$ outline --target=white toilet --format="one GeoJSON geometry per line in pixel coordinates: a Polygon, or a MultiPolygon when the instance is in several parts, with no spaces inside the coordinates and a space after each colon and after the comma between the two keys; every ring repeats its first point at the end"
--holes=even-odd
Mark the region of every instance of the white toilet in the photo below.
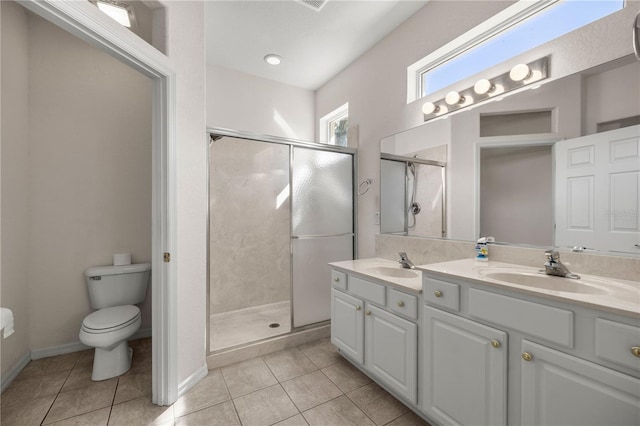
{"type": "Polygon", "coordinates": [[[140,329],[141,321],[141,313],[139,308],[133,305],[143,302],[145,298],[151,267],[148,263],[119,266],[102,266],[89,268],[85,272],[91,306],[97,310],[86,317],[83,321],[79,336],[81,342],[88,346],[95,347],[95,351],[92,375],[92,380],[99,381],[118,376],[129,370],[132,357],[132,349],[128,347],[127,340],[140,329]]]}

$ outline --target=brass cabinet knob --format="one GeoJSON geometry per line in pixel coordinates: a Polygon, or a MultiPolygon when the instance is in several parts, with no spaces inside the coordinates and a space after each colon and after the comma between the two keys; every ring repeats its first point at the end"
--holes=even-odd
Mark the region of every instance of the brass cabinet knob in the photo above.
{"type": "Polygon", "coordinates": [[[495,340],[492,340],[491,343],[492,347],[496,348],[500,348],[501,344],[501,342],[497,340],[493,339],[495,340]]]}
{"type": "Polygon", "coordinates": [[[398,307],[402,307],[406,304],[402,301],[398,301],[397,304],[398,307]]]}
{"type": "Polygon", "coordinates": [[[367,316],[371,315],[371,311],[367,310],[366,309],[365,313],[367,316]]]}
{"type": "Polygon", "coordinates": [[[533,356],[527,352],[523,352],[522,355],[522,359],[526,361],[531,361],[533,358],[533,356]]]}
{"type": "Polygon", "coordinates": [[[442,297],[442,292],[440,290],[436,290],[434,293],[435,296],[439,298],[440,297],[442,297]]]}
{"type": "Polygon", "coordinates": [[[356,311],[360,311],[361,310],[361,306],[357,305],[355,308],[356,311]]]}
{"type": "Polygon", "coordinates": [[[334,282],[338,282],[341,280],[337,277],[335,277],[334,280],[334,282]]]}
{"type": "Polygon", "coordinates": [[[632,348],[631,346],[631,351],[634,356],[639,357],[640,357],[640,346],[633,346],[632,348]]]}

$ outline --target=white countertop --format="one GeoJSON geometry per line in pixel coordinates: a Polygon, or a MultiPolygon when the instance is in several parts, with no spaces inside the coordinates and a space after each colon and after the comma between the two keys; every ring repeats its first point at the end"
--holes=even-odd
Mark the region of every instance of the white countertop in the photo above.
{"type": "Polygon", "coordinates": [[[498,280],[487,276],[493,273],[508,273],[527,274],[535,279],[539,268],[492,261],[484,262],[479,262],[472,259],[465,259],[417,266],[416,269],[422,270],[436,277],[447,278],[460,278],[482,284],[516,291],[532,295],[585,306],[626,316],[640,318],[640,282],[630,281],[580,274],[580,280],[542,275],[537,275],[546,281],[548,289],[498,280]],[[562,286],[576,287],[576,291],[561,291],[553,288],[555,284],[562,286]],[[581,286],[585,286],[586,292],[581,292],[581,286]],[[555,280],[569,280],[570,282],[559,282],[555,280]]]}
{"type": "Polygon", "coordinates": [[[370,258],[364,259],[352,260],[328,263],[333,267],[349,273],[354,273],[369,279],[379,280],[386,284],[408,291],[415,293],[422,293],[422,272],[417,269],[404,269],[407,271],[415,271],[417,276],[413,278],[392,277],[385,275],[381,275],[375,272],[375,268],[380,267],[392,268],[401,270],[403,269],[398,262],[379,258],[370,258]]]}

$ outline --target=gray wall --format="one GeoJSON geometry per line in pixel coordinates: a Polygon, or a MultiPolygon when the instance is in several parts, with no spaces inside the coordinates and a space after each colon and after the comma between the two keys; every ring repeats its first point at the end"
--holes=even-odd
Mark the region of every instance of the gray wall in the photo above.
{"type": "Polygon", "coordinates": [[[28,97],[29,93],[28,70],[28,19],[24,9],[11,2],[0,2],[1,26],[1,60],[2,64],[1,87],[1,167],[0,188],[2,212],[1,219],[1,233],[0,305],[13,310],[15,323],[15,333],[1,343],[1,374],[4,379],[7,373],[29,350],[29,313],[28,268],[30,264],[28,239],[30,222],[29,197],[29,110],[28,97]]]}
{"type": "Polygon", "coordinates": [[[553,225],[555,221],[553,205],[553,166],[551,145],[507,148],[490,148],[482,149],[480,155],[480,236],[494,236],[497,241],[519,244],[528,244],[548,246],[554,245],[553,225]]]}

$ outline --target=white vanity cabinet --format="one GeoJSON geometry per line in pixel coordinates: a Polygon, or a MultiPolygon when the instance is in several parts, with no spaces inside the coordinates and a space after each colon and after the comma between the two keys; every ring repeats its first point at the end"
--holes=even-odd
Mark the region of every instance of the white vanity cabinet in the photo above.
{"type": "Polygon", "coordinates": [[[422,407],[426,413],[443,424],[460,425],[506,425],[507,387],[507,333],[431,307],[425,307],[423,322],[424,341],[422,407]]]}
{"type": "Polygon", "coordinates": [[[335,289],[332,289],[331,296],[331,316],[332,320],[331,327],[331,337],[332,343],[353,360],[360,363],[364,363],[364,302],[335,289]]]}
{"type": "Polygon", "coordinates": [[[409,294],[379,283],[366,280],[349,274],[346,278],[346,291],[334,280],[332,291],[332,308],[331,341],[341,352],[370,376],[402,399],[416,406],[417,398],[418,329],[416,323],[401,317],[396,312],[409,318],[413,316],[417,319],[418,298],[414,295],[409,294]],[[387,305],[392,303],[393,307],[387,305]]]}
{"type": "Polygon", "coordinates": [[[376,306],[367,304],[365,315],[365,367],[388,386],[414,404],[417,404],[417,360],[418,348],[417,325],[376,306]]]}
{"type": "Polygon", "coordinates": [[[640,425],[640,380],[633,377],[582,359],[523,339],[522,345],[521,378],[521,417],[523,425],[640,425]]]}
{"type": "Polygon", "coordinates": [[[480,425],[640,425],[640,321],[636,318],[622,316],[562,301],[548,299],[453,276],[442,276],[424,271],[423,276],[423,316],[421,334],[423,342],[422,372],[420,386],[422,410],[430,417],[443,424],[480,425]]]}

